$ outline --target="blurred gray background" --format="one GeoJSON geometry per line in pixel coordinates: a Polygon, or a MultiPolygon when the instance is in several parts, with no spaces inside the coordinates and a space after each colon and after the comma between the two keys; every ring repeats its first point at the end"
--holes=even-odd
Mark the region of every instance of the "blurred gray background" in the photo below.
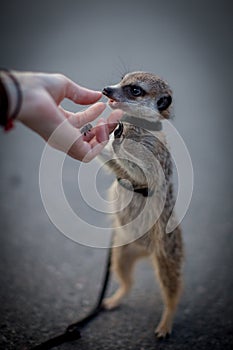
{"type": "MultiPolygon", "coordinates": [[[[0,18],[0,66],[14,69],[63,73],[81,85],[95,89],[101,89],[107,84],[116,83],[126,71],[143,70],[154,72],[167,80],[174,90],[175,114],[174,124],[184,139],[191,155],[194,168],[194,191],[190,208],[182,224],[186,248],[185,279],[184,294],[176,317],[173,337],[162,344],[155,341],[153,331],[160,318],[162,304],[158,286],[154,281],[153,271],[147,262],[140,263],[136,270],[136,283],[131,294],[117,311],[103,314],[84,331],[82,339],[77,343],[62,345],[60,349],[134,349],[138,350],[163,349],[230,349],[233,343],[232,250],[233,245],[232,190],[232,1],[123,1],[77,1],[67,0],[15,1],[1,1],[0,18]]],[[[1,162],[0,277],[0,349],[24,349],[63,331],[67,325],[85,314],[96,299],[105,262],[106,250],[82,246],[67,239],[51,224],[42,204],[38,183],[39,165],[44,143],[38,136],[18,123],[16,128],[8,134],[1,132],[0,145],[1,162]]],[[[64,173],[64,187],[70,203],[78,212],[81,200],[77,184],[78,162],[67,158],[64,173]]],[[[101,182],[103,186],[109,181],[103,173],[101,182]]],[[[66,103],[73,110],[79,110],[79,107],[66,103]]],[[[116,288],[113,281],[110,290],[116,288]]]]}

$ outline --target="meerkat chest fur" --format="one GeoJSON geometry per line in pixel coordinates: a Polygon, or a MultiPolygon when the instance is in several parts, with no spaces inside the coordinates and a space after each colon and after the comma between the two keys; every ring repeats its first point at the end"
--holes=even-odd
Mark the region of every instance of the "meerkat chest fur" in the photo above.
{"type": "Polygon", "coordinates": [[[169,153],[166,146],[164,133],[160,132],[155,135],[146,130],[127,123],[123,123],[123,130],[121,136],[117,135],[111,145],[114,156],[109,163],[109,168],[116,174],[116,179],[110,189],[109,194],[110,201],[114,204],[114,227],[116,228],[122,242],[139,238],[153,229],[158,225],[162,213],[167,203],[167,189],[171,183],[172,165],[169,153]]]}

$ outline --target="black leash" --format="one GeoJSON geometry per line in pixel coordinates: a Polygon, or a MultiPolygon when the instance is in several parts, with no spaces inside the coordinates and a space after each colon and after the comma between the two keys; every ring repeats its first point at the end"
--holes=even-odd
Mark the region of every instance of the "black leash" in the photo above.
{"type": "Polygon", "coordinates": [[[112,248],[109,248],[108,256],[105,271],[102,288],[98,299],[96,305],[90,313],[82,319],[68,326],[65,332],[42,343],[30,349],[31,350],[48,350],[56,346],[62,345],[64,343],[74,341],[80,339],[81,335],[80,330],[96,317],[103,310],[102,306],[102,302],[105,295],[109,280],[110,275],[110,271],[111,259],[112,248]]]}

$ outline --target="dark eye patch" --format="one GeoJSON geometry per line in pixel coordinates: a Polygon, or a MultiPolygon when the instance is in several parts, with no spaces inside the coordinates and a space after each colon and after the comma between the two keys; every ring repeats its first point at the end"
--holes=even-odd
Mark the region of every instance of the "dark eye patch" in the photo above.
{"type": "Polygon", "coordinates": [[[143,96],[145,95],[145,91],[139,86],[135,85],[128,85],[123,88],[125,92],[126,92],[129,97],[138,97],[143,96]]]}
{"type": "Polygon", "coordinates": [[[157,102],[157,106],[159,111],[161,112],[167,109],[170,105],[172,101],[172,99],[170,95],[165,95],[161,97],[157,102]]]}

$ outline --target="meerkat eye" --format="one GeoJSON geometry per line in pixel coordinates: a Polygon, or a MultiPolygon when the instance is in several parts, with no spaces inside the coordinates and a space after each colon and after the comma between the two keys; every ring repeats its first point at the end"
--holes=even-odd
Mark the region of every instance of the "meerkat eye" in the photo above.
{"type": "Polygon", "coordinates": [[[138,86],[131,86],[130,89],[131,94],[136,97],[144,95],[144,92],[142,88],[138,86]]]}

